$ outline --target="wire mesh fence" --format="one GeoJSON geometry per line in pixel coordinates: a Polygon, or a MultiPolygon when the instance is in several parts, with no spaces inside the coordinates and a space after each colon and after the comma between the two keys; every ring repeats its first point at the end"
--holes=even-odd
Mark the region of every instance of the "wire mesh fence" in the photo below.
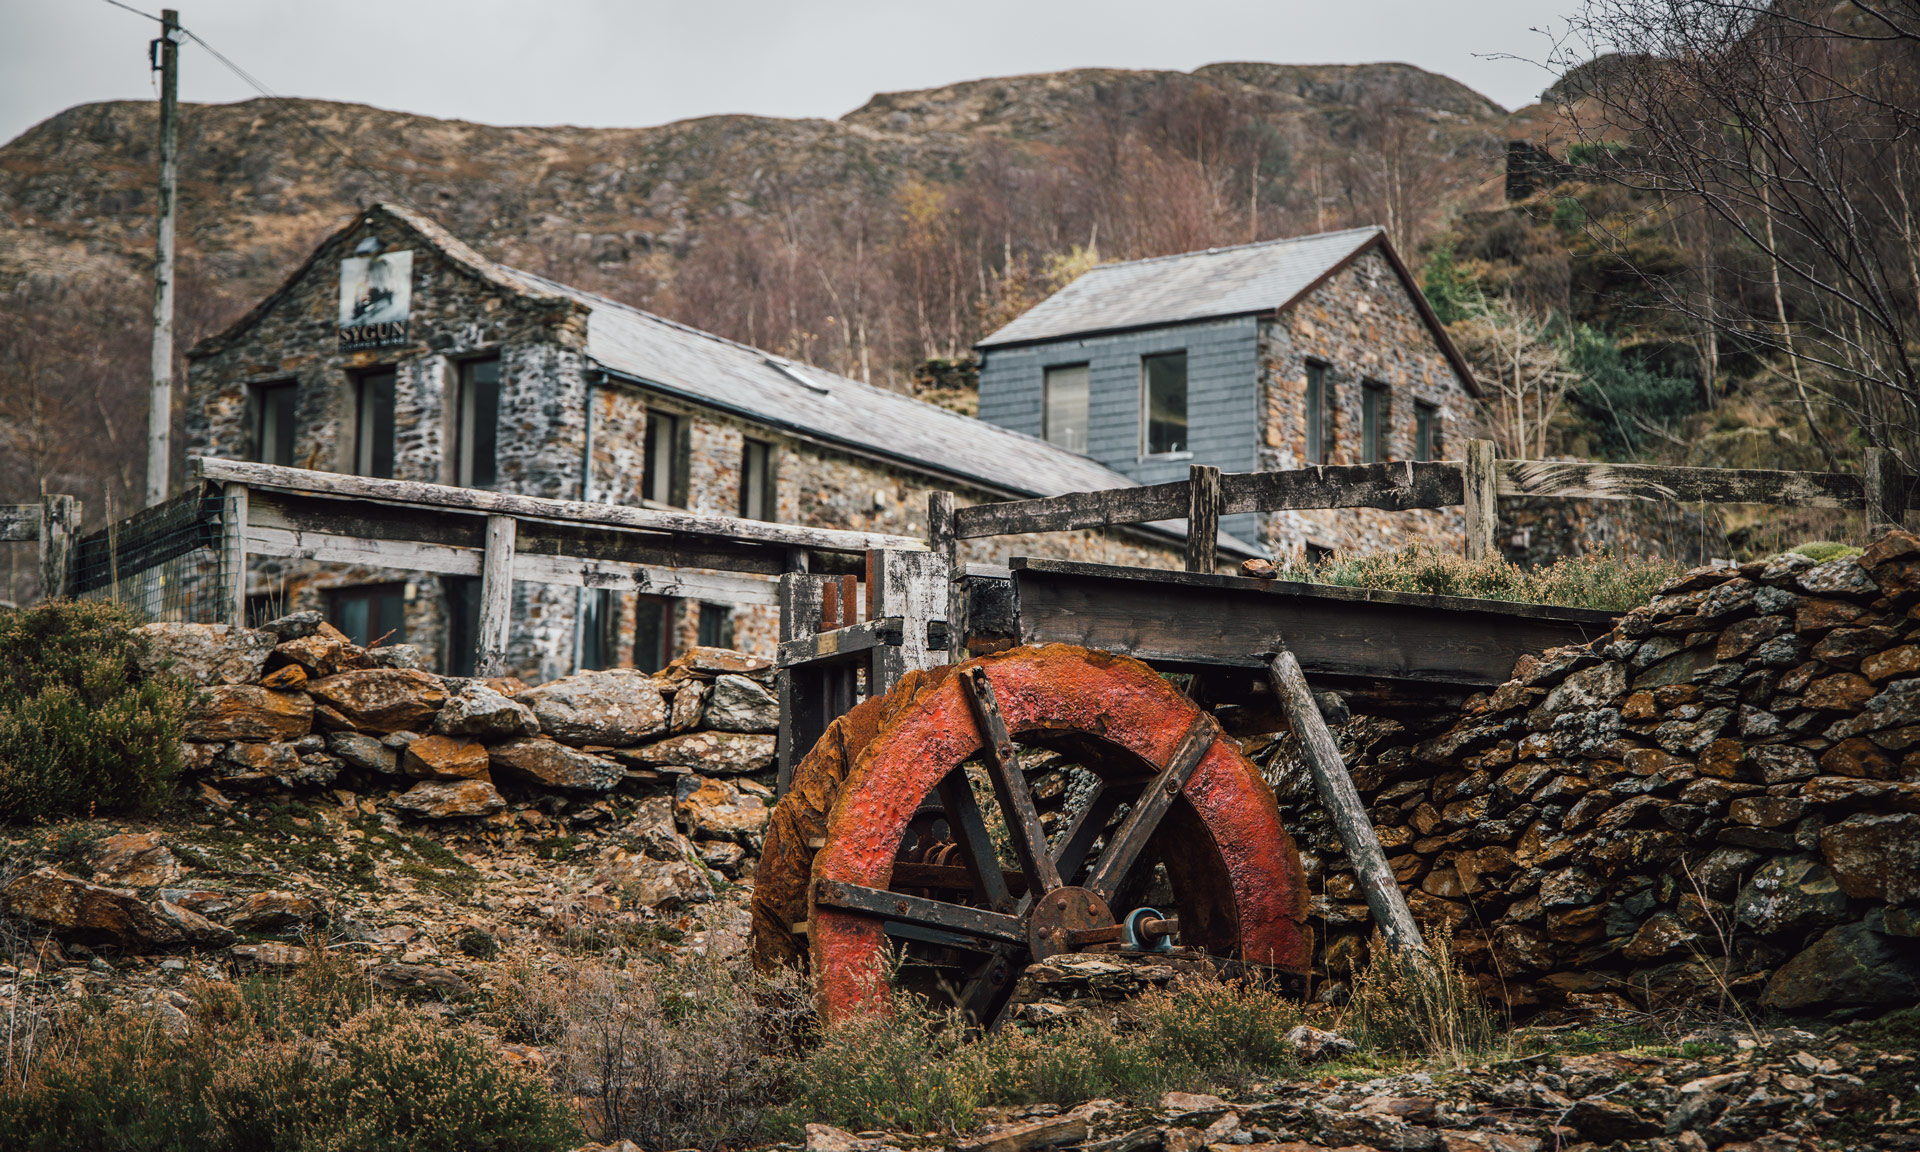
{"type": "Polygon", "coordinates": [[[130,608],[151,621],[217,623],[227,620],[227,581],[222,544],[223,498],[190,492],[112,524],[80,540],[76,549],[72,590],[75,597],[110,600],[130,608]]]}

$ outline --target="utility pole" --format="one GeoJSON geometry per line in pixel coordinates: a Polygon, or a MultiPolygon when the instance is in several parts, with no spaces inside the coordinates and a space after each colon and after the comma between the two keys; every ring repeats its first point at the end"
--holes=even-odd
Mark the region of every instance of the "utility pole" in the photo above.
{"type": "Polygon", "coordinates": [[[162,9],[162,37],[150,43],[150,64],[161,73],[159,116],[159,184],[146,497],[148,507],[166,500],[169,488],[174,306],[174,244],[176,205],[178,129],[178,74],[179,22],[177,10],[162,9]]]}

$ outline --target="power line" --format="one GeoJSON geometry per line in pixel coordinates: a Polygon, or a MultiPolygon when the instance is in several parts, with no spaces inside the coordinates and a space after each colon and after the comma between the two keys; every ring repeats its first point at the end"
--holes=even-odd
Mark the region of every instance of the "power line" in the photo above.
{"type": "MultiPolygon", "coordinates": [[[[341,144],[314,124],[284,97],[273,91],[190,29],[180,25],[177,31],[195,42],[235,75],[263,96],[280,101],[300,126],[317,140],[331,149],[350,166],[373,181],[377,190],[415,210],[421,211],[409,198],[393,189],[383,178],[361,163],[341,144]]],[[[104,0],[109,4],[160,23],[160,18],[152,16],[118,0],[104,0]]]]}

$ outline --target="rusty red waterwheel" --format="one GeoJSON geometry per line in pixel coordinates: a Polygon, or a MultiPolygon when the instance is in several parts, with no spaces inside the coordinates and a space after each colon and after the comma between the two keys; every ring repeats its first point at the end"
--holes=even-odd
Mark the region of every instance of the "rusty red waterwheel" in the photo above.
{"type": "Polygon", "coordinates": [[[770,827],[754,894],[754,953],[761,966],[806,963],[817,974],[822,1010],[831,1017],[878,1001],[889,939],[943,973],[939,987],[978,1022],[994,1023],[1028,962],[1058,953],[1144,944],[1176,932],[1180,946],[1289,972],[1305,970],[1312,950],[1298,856],[1260,773],[1206,713],[1149,667],[1133,659],[1062,645],[1017,649],[910,676],[886,697],[869,701],[837,721],[798,769],[770,827]],[[1096,778],[1077,814],[1046,835],[1014,742],[1067,753],[1096,778]],[[1139,908],[1145,879],[1163,864],[1177,914],[1159,917],[1139,908]],[[977,796],[965,766],[981,764],[992,789],[977,796]],[[992,833],[997,822],[1018,866],[1003,866],[992,833]]]}

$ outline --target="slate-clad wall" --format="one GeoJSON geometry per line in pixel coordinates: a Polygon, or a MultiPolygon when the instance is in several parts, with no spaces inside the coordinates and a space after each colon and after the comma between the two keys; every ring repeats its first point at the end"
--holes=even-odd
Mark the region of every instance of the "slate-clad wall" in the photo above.
{"type": "MultiPolygon", "coordinates": [[[[1256,468],[1257,399],[1250,385],[1257,373],[1257,323],[1251,316],[1231,319],[986,351],[980,373],[980,419],[1038,437],[1042,434],[1042,390],[1046,367],[1086,362],[1090,367],[1089,457],[1144,485],[1184,479],[1191,465],[1202,464],[1242,472],[1256,468]],[[1142,357],[1183,348],[1187,353],[1190,452],[1148,457],[1141,455],[1142,357]]],[[[1224,530],[1251,541],[1256,526],[1251,516],[1225,518],[1224,530]]]]}

